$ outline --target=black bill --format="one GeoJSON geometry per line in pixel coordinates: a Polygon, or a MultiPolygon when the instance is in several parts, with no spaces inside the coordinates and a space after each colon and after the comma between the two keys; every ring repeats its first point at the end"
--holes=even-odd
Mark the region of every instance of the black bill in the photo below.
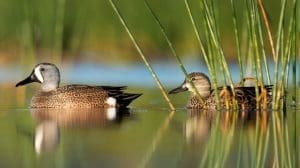
{"type": "Polygon", "coordinates": [[[187,86],[186,88],[184,84],[186,83],[183,83],[183,84],[176,88],[168,92],[170,93],[167,94],[175,94],[180,92],[187,91],[188,90],[187,86]]]}
{"type": "Polygon", "coordinates": [[[25,79],[21,81],[16,84],[16,87],[24,85],[29,83],[36,82],[40,82],[37,78],[33,70],[32,73],[25,79]]]}

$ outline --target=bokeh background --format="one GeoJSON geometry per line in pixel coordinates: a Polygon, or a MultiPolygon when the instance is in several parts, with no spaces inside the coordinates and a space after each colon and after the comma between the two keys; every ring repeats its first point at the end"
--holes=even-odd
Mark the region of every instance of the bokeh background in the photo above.
{"type": "MultiPolygon", "coordinates": [[[[10,65],[32,63],[46,60],[61,63],[61,61],[74,63],[81,62],[93,62],[117,64],[129,64],[141,62],[132,44],[111,7],[108,1],[86,0],[88,1],[72,0],[17,0],[5,1],[1,0],[0,5],[0,62],[1,66],[10,65]]],[[[158,61],[172,60],[168,47],[157,25],[148,11],[145,6],[144,1],[136,0],[127,0],[125,1],[116,1],[119,8],[130,28],[134,34],[146,55],[153,60],[158,61]]],[[[192,26],[185,9],[184,1],[176,0],[149,0],[150,4],[160,19],[181,57],[194,57],[201,59],[192,26]]],[[[228,59],[232,58],[236,55],[236,51],[234,41],[233,27],[229,0],[223,1],[220,0],[218,6],[223,9],[218,10],[218,20],[220,25],[220,36],[224,50],[228,59]]],[[[265,2],[266,10],[268,14],[272,30],[275,32],[277,23],[279,16],[280,5],[280,0],[275,0],[271,2],[265,2]]],[[[239,28],[245,27],[244,16],[239,14],[245,9],[243,2],[237,3],[238,23],[239,28]]],[[[199,1],[195,0],[190,1],[196,20],[199,13],[199,1]]]]}
{"type": "MultiPolygon", "coordinates": [[[[108,0],[0,0],[0,163],[0,167],[99,167],[99,165],[106,167],[200,167],[207,159],[211,166],[222,167],[259,167],[260,160],[264,156],[262,167],[276,167],[274,162],[288,163],[287,156],[300,165],[299,110],[294,110],[293,102],[289,96],[288,103],[287,117],[282,117],[280,112],[255,121],[251,115],[233,122],[226,116],[221,116],[217,125],[207,116],[189,113],[184,107],[188,97],[187,93],[172,96],[171,100],[178,109],[175,114],[170,112],[160,92],[113,10],[108,0]],[[29,75],[35,65],[41,62],[51,62],[57,64],[61,72],[61,81],[63,85],[73,83],[95,85],[129,85],[128,92],[143,93],[143,96],[132,103],[133,113],[122,116],[113,121],[99,120],[93,126],[88,120],[86,125],[73,125],[68,128],[53,126],[58,139],[49,155],[41,155],[36,152],[33,140],[41,123],[33,119],[29,106],[31,98],[39,88],[39,84],[32,84],[25,87],[15,88],[15,84],[29,75]],[[280,160],[273,155],[279,150],[280,160]],[[280,148],[276,146],[278,138],[280,148]],[[285,149],[285,142],[290,148],[285,149]]],[[[140,46],[164,85],[168,90],[180,84],[184,77],[156,23],[146,7],[143,0],[114,0],[140,46]]],[[[147,0],[158,16],[176,50],[188,72],[197,71],[209,73],[200,52],[191,22],[185,9],[184,0],[147,0]]],[[[240,81],[237,61],[230,0],[216,0],[217,12],[221,44],[231,71],[234,83],[240,81]]],[[[280,0],[264,1],[272,32],[275,38],[280,12],[280,0]]],[[[247,23],[244,15],[240,15],[245,9],[245,1],[235,0],[237,7],[237,24],[243,31],[239,32],[240,38],[245,41],[247,23]]],[[[203,24],[200,19],[199,0],[189,0],[198,28],[203,24]]],[[[243,60],[247,59],[247,44],[242,42],[241,48],[243,60]]],[[[273,70],[270,47],[266,44],[266,53],[270,61],[270,69],[273,70]]],[[[298,0],[297,19],[300,19],[300,4],[298,0]]],[[[298,53],[297,71],[300,75],[299,57],[298,53]]],[[[297,21],[299,38],[300,21],[297,21]]],[[[291,12],[289,5],[286,12],[291,12]]],[[[298,88],[296,95],[300,95],[298,88]]]]}
{"type": "MultiPolygon", "coordinates": [[[[51,62],[57,64],[62,74],[62,83],[79,83],[104,85],[129,85],[133,88],[157,88],[149,73],[108,1],[88,0],[84,1],[76,0],[15,0],[7,1],[1,0],[0,5],[0,84],[4,90],[13,89],[14,84],[28,75],[36,64],[42,62],[51,62]]],[[[168,46],[158,26],[146,7],[144,1],[138,0],[128,0],[124,1],[116,1],[117,5],[141,48],[157,73],[163,84],[169,87],[173,87],[182,81],[183,75],[170,51],[168,46]]],[[[184,1],[178,0],[149,0],[149,3],[165,28],[169,37],[188,72],[197,71],[208,72],[200,52],[192,26],[185,8],[184,1]]],[[[234,82],[239,82],[239,71],[236,58],[237,50],[235,46],[230,0],[223,1],[219,0],[216,5],[217,19],[219,26],[221,44],[231,71],[234,82]]],[[[280,0],[269,1],[264,2],[272,30],[275,37],[279,16],[280,0]]],[[[246,6],[244,2],[237,1],[237,26],[242,30],[239,34],[241,41],[245,41],[247,23],[243,14],[246,6]]],[[[198,26],[201,27],[199,0],[190,0],[191,7],[198,26]]],[[[247,61],[247,43],[241,43],[242,58],[247,61]]],[[[270,47],[266,44],[266,55],[270,55],[270,47]]],[[[245,75],[253,75],[250,71],[245,75]]],[[[288,13],[292,9],[288,6],[288,13]]],[[[270,64],[271,69],[274,64],[270,64]]]]}

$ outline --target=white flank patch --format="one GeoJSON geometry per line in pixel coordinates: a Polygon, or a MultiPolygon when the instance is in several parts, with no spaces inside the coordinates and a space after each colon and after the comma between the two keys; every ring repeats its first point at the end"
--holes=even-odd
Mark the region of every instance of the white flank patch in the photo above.
{"type": "Polygon", "coordinates": [[[39,66],[34,69],[34,73],[39,81],[42,83],[43,83],[44,79],[43,81],[43,77],[40,71],[40,66],[39,66]]]}
{"type": "Polygon", "coordinates": [[[107,107],[106,116],[109,121],[115,120],[114,119],[116,118],[116,114],[117,112],[116,108],[112,107],[108,108],[107,107]]]}
{"type": "Polygon", "coordinates": [[[115,107],[116,105],[116,99],[112,97],[108,97],[106,101],[107,104],[111,107],[115,107]]]}

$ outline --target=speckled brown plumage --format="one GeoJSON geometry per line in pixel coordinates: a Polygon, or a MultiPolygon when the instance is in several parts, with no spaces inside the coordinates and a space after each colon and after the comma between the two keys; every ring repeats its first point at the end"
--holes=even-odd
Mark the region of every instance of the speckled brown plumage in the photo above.
{"type": "MultiPolygon", "coordinates": [[[[256,96],[256,91],[254,86],[243,86],[239,85],[234,87],[234,94],[229,86],[223,87],[218,88],[219,97],[220,103],[220,109],[233,109],[236,107],[233,105],[237,105],[239,110],[267,109],[271,107],[272,95],[271,97],[272,91],[272,85],[258,86],[258,96],[256,96]]],[[[191,91],[191,96],[188,102],[187,107],[191,109],[200,109],[217,110],[217,104],[215,95],[215,91],[211,88],[211,84],[209,78],[204,73],[195,72],[188,74],[188,76],[180,86],[173,89],[168,94],[174,94],[185,91],[191,91]],[[196,91],[196,89],[202,98],[203,103],[199,100],[196,91]],[[191,83],[193,83],[193,87],[191,83]]]]}
{"type": "Polygon", "coordinates": [[[99,107],[104,108],[108,107],[121,108],[125,108],[135,99],[142,95],[140,94],[133,94],[124,92],[125,86],[116,87],[108,86],[99,86],[77,85],[70,85],[59,87],[60,79],[60,73],[58,69],[55,64],[49,63],[40,63],[35,66],[29,76],[16,84],[16,87],[22,86],[33,82],[37,82],[41,84],[41,91],[34,95],[31,101],[31,108],[92,108],[99,107]]]}
{"type": "Polygon", "coordinates": [[[85,108],[104,107],[108,107],[106,101],[108,97],[112,97],[116,98],[117,102],[117,107],[125,107],[133,100],[140,96],[142,94],[136,94],[124,93],[123,89],[127,88],[125,87],[98,86],[76,85],[69,85],[65,86],[59,87],[54,91],[46,92],[40,91],[35,95],[33,97],[31,101],[31,108],[85,108]]]}
{"type": "MultiPolygon", "coordinates": [[[[238,108],[241,110],[268,109],[271,105],[272,97],[271,98],[272,86],[264,86],[264,91],[263,93],[260,87],[259,88],[259,100],[257,100],[255,93],[255,87],[236,87],[235,90],[235,99],[237,102],[238,108]],[[265,91],[266,95],[262,95],[264,94],[265,91]]],[[[210,96],[205,99],[204,100],[204,104],[201,104],[201,103],[198,97],[194,95],[193,94],[188,102],[187,107],[193,109],[207,109],[211,110],[213,109],[217,109],[217,105],[215,97],[214,92],[212,91],[210,96]]],[[[221,109],[232,109],[233,107],[233,95],[230,88],[228,87],[224,89],[223,88],[219,88],[220,101],[221,109]]]]}

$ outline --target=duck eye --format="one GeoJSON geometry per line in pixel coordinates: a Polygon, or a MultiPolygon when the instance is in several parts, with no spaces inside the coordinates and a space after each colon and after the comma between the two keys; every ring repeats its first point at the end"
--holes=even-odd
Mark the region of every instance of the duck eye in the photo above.
{"type": "Polygon", "coordinates": [[[191,77],[191,81],[195,81],[195,80],[194,76],[192,79],[191,77]]]}
{"type": "Polygon", "coordinates": [[[45,69],[44,68],[40,68],[40,71],[45,71],[45,69]]]}

